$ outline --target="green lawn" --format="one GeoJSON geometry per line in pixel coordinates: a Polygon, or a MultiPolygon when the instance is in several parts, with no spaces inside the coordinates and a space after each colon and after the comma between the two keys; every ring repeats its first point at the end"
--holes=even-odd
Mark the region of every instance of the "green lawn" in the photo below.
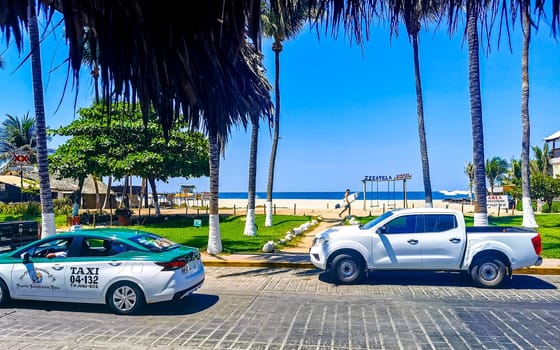
{"type": "MultiPolygon", "coordinates": [[[[258,228],[256,236],[247,236],[243,235],[246,219],[246,215],[224,216],[220,216],[220,232],[222,243],[224,253],[252,253],[261,252],[264,244],[270,240],[277,241],[285,236],[289,230],[297,227],[313,218],[309,216],[274,215],[274,227],[265,227],[265,215],[260,215],[256,214],[256,223],[258,228]]],[[[208,216],[191,217],[185,216],[169,216],[167,221],[139,226],[129,226],[133,228],[143,229],[168,238],[175,242],[199,248],[206,251],[208,239],[208,216]],[[201,220],[201,227],[194,227],[194,219],[201,220]]],[[[292,240],[288,245],[295,246],[298,240],[292,240]]]]}
{"type": "MultiPolygon", "coordinates": [[[[220,217],[220,231],[223,249],[223,253],[259,253],[266,242],[270,240],[277,241],[284,237],[288,231],[312,219],[313,216],[274,215],[274,227],[264,227],[265,215],[256,214],[256,223],[258,227],[257,236],[251,237],[243,235],[245,224],[245,215],[224,216],[220,217]]],[[[202,250],[206,250],[208,239],[208,216],[204,215],[198,216],[172,215],[163,220],[151,224],[147,219],[144,224],[130,227],[147,230],[168,238],[178,243],[197,247],[202,250]],[[194,227],[194,219],[201,220],[201,227],[194,227]]],[[[543,251],[541,255],[545,258],[560,258],[560,214],[537,214],[536,219],[539,226],[537,230],[542,235],[543,251]]],[[[522,216],[504,216],[498,217],[490,216],[489,225],[506,226],[519,226],[522,222],[522,216]]],[[[56,217],[56,227],[62,227],[66,225],[66,216],[56,217]]],[[[20,217],[6,216],[0,215],[0,221],[20,220],[20,217]]],[[[374,217],[357,217],[359,221],[363,223],[370,221],[374,217]]],[[[467,226],[473,226],[473,217],[465,216],[467,226]]],[[[297,245],[297,239],[286,244],[292,246],[297,245]]],[[[22,220],[41,220],[36,217],[29,217],[22,220]]],[[[140,217],[140,222],[145,221],[140,217]]]]}

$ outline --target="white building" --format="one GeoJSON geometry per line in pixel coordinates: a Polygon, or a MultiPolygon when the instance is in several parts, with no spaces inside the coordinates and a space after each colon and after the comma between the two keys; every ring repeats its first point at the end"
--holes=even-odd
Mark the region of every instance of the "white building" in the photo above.
{"type": "Polygon", "coordinates": [[[553,177],[560,176],[560,131],[558,131],[553,134],[545,138],[544,141],[549,144],[550,157],[549,161],[552,167],[553,177]]]}

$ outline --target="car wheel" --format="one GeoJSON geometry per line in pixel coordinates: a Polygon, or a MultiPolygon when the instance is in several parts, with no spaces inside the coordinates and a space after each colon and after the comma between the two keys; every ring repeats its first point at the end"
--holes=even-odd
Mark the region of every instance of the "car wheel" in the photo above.
{"type": "Polygon", "coordinates": [[[332,277],[341,284],[351,284],[356,282],[360,280],[362,276],[363,272],[363,267],[361,262],[358,258],[351,254],[338,254],[333,260],[331,265],[332,267],[332,277]]]}
{"type": "Polygon", "coordinates": [[[118,282],[109,289],[107,297],[107,305],[117,314],[125,315],[135,313],[143,307],[145,303],[144,295],[138,286],[131,282],[118,282]]]}
{"type": "Polygon", "coordinates": [[[3,306],[9,303],[10,299],[10,296],[8,288],[4,281],[0,280],[0,306],[3,306]]]}
{"type": "Polygon", "coordinates": [[[471,276],[476,285],[486,288],[497,288],[504,282],[507,271],[505,264],[499,259],[494,257],[484,257],[486,258],[477,259],[471,271],[471,276]]]}

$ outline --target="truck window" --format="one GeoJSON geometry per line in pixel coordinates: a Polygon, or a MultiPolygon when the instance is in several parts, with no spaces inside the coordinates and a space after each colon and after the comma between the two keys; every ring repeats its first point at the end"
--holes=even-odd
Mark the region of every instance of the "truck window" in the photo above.
{"type": "Polygon", "coordinates": [[[433,215],[424,215],[424,228],[425,232],[441,232],[453,229],[457,227],[457,223],[455,215],[447,214],[437,214],[433,215]]]}
{"type": "Polygon", "coordinates": [[[417,215],[405,215],[396,218],[385,224],[386,229],[386,233],[412,233],[417,232],[416,227],[417,215]]]}

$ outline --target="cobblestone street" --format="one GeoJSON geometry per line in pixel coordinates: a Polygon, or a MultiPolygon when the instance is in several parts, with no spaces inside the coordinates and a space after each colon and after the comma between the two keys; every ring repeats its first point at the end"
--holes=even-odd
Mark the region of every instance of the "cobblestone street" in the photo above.
{"type": "Polygon", "coordinates": [[[474,288],[468,278],[456,274],[444,273],[372,273],[366,282],[352,286],[336,286],[316,270],[295,269],[208,267],[204,288],[182,302],[150,305],[141,316],[115,316],[104,306],[30,302],[18,302],[11,308],[3,309],[0,321],[0,348],[7,349],[303,349],[560,349],[560,276],[514,276],[505,289],[491,290],[474,288]]]}

